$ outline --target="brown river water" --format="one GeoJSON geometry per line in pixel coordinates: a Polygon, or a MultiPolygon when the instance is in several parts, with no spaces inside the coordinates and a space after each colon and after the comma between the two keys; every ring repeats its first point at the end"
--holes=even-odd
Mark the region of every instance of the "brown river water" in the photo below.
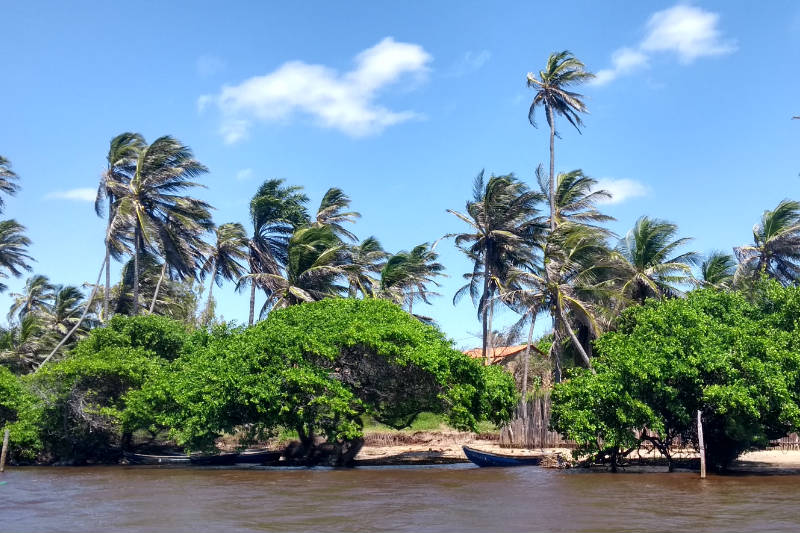
{"type": "Polygon", "coordinates": [[[563,471],[529,467],[482,470],[467,464],[441,467],[330,469],[227,469],[120,467],[9,468],[0,478],[0,532],[254,532],[273,531],[302,532],[353,531],[473,532],[524,531],[800,531],[800,476],[713,476],[701,481],[697,473],[590,473],[577,470],[563,471]]]}

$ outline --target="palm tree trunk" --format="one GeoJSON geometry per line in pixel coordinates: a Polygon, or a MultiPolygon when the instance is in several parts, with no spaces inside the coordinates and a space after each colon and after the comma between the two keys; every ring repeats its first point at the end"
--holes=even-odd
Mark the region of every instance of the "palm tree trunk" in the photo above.
{"type": "Polygon", "coordinates": [[[251,290],[249,308],[249,326],[252,326],[254,323],[255,301],[256,289],[255,281],[251,279],[251,290]]]}
{"type": "Polygon", "coordinates": [[[484,364],[488,364],[487,354],[488,332],[488,315],[487,302],[489,287],[489,265],[488,250],[484,250],[484,287],[483,291],[484,299],[484,306],[482,314],[482,356],[484,364]]]}
{"type": "Polygon", "coordinates": [[[532,343],[536,319],[536,313],[531,309],[531,322],[526,347],[523,356],[523,370],[521,414],[523,419],[527,418],[527,398],[528,380],[530,357],[530,347],[532,343]]]}
{"type": "Polygon", "coordinates": [[[152,314],[157,300],[157,297],[159,293],[160,287],[165,276],[166,271],[167,267],[167,263],[165,259],[159,279],[156,286],[149,310],[148,314],[152,314]]]}
{"type": "Polygon", "coordinates": [[[209,316],[210,308],[212,300],[212,295],[214,283],[214,279],[216,271],[216,259],[214,259],[210,273],[210,277],[209,284],[207,304],[204,312],[203,323],[204,325],[209,320],[209,316]]]}
{"type": "Polygon", "coordinates": [[[36,372],[50,360],[53,356],[77,330],[80,326],[88,313],[96,294],[106,264],[105,257],[95,283],[81,315],[76,323],[42,362],[36,369],[34,373],[36,372]]]}
{"type": "Polygon", "coordinates": [[[549,352],[549,355],[553,362],[553,371],[554,383],[561,383],[562,373],[560,359],[561,336],[557,326],[557,321],[554,320],[553,339],[549,352]]]}
{"type": "Polygon", "coordinates": [[[555,125],[552,109],[548,105],[547,110],[550,127],[550,164],[549,171],[550,193],[550,227],[551,231],[554,231],[556,226],[555,213],[556,213],[555,192],[554,154],[554,147],[555,125]]]}
{"type": "Polygon", "coordinates": [[[575,347],[578,351],[586,367],[594,372],[591,361],[582,345],[579,341],[573,329],[566,319],[563,310],[560,300],[557,300],[556,305],[559,319],[567,331],[575,347]]]}
{"type": "Polygon", "coordinates": [[[110,291],[110,237],[108,234],[113,216],[112,199],[108,198],[109,205],[108,206],[108,221],[106,239],[105,243],[106,247],[105,260],[105,283],[103,307],[103,320],[106,321],[109,319],[110,291]]]}
{"type": "Polygon", "coordinates": [[[133,309],[132,316],[138,316],[139,300],[139,254],[140,244],[139,240],[140,230],[138,223],[136,223],[134,231],[134,264],[133,309]]]}

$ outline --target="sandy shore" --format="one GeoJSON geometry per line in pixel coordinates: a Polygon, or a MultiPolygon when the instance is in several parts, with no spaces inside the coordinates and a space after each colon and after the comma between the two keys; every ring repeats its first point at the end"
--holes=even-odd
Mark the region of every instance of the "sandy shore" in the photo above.
{"type": "MultiPolygon", "coordinates": [[[[356,458],[357,464],[364,465],[407,464],[442,464],[468,462],[461,447],[467,445],[484,451],[525,456],[532,455],[571,458],[571,450],[563,448],[529,449],[500,447],[496,439],[481,438],[475,434],[454,432],[419,432],[411,434],[372,434],[366,436],[364,446],[356,458]]],[[[732,466],[732,470],[744,472],[783,473],[800,473],[800,450],[788,450],[773,449],[745,453],[732,466]]],[[[655,461],[661,458],[659,452],[642,450],[631,455],[630,460],[655,461]]],[[[676,460],[698,458],[695,450],[685,450],[673,454],[676,460]]]]}

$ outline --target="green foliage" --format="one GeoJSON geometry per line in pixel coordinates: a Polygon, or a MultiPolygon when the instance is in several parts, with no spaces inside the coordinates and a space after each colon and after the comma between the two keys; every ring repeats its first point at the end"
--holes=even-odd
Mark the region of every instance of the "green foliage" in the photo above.
{"type": "Polygon", "coordinates": [[[453,349],[437,329],[419,322],[393,304],[380,300],[329,299],[272,312],[267,320],[247,330],[220,329],[196,343],[168,368],[154,374],[141,390],[129,393],[123,421],[128,430],[168,428],[175,441],[190,449],[209,448],[220,434],[245,429],[253,439],[272,434],[282,428],[295,428],[303,440],[320,433],[330,441],[342,441],[362,436],[362,417],[366,414],[391,427],[407,427],[421,411],[443,412],[450,426],[473,430],[482,418],[497,422],[509,419],[517,397],[511,377],[500,369],[486,367],[453,349]]]}
{"type": "Polygon", "coordinates": [[[767,446],[768,442],[800,427],[800,330],[795,322],[800,305],[800,288],[783,288],[774,283],[764,283],[758,300],[749,303],[741,294],[706,290],[694,291],[685,299],[674,299],[630,309],[621,316],[618,331],[604,335],[597,342],[596,376],[584,371],[577,371],[570,380],[555,387],[552,426],[578,442],[583,451],[595,452],[623,450],[639,442],[632,431],[648,429],[657,434],[655,445],[668,445],[677,435],[687,439],[695,438],[695,412],[702,409],[708,458],[713,466],[724,467],[745,450],[767,446]]]}
{"type": "Polygon", "coordinates": [[[0,366],[0,435],[7,428],[10,432],[10,456],[12,460],[33,460],[42,447],[38,429],[41,412],[34,398],[20,379],[4,367],[0,366]]]}

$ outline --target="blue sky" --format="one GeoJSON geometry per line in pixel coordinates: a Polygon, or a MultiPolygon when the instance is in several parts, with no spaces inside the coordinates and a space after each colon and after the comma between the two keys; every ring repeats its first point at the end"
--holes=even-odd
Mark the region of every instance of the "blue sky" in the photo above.
{"type": "MultiPolygon", "coordinates": [[[[531,93],[525,86],[526,72],[540,70],[550,52],[568,48],[599,76],[596,83],[583,87],[591,113],[582,136],[562,123],[556,149],[556,170],[582,169],[616,193],[615,202],[602,207],[618,219],[612,228],[622,235],[641,214],[670,219],[703,252],[746,243],[761,213],[786,197],[800,198],[800,121],[789,120],[800,113],[800,4],[786,0],[766,2],[536,2],[335,3],[325,2],[292,3],[140,2],[133,8],[110,2],[5,3],[0,48],[4,82],[0,87],[0,151],[22,178],[22,193],[9,201],[5,215],[25,224],[33,241],[34,269],[61,283],[93,282],[102,259],[103,222],[95,216],[86,190],[96,188],[110,137],[123,131],[139,131],[149,140],[168,133],[187,143],[210,169],[200,196],[214,204],[216,222],[247,221],[247,203],[261,180],[275,176],[305,187],[315,205],[328,186],[343,187],[363,216],[355,228],[360,237],[376,235],[389,251],[398,251],[461,229],[460,222],[444,210],[462,209],[477,172],[514,173],[532,184],[535,165],[548,162],[548,137],[544,119],[536,130],[526,122],[531,93]]],[[[450,300],[468,266],[449,242],[438,245],[449,274],[430,313],[459,346],[477,345],[478,321],[468,299],[454,308],[450,300]]],[[[219,310],[227,319],[246,320],[247,300],[228,287],[218,291],[219,310]]],[[[9,293],[18,289],[24,280],[11,280],[9,293]]],[[[9,302],[8,292],[0,297],[0,310],[9,302]]]]}

